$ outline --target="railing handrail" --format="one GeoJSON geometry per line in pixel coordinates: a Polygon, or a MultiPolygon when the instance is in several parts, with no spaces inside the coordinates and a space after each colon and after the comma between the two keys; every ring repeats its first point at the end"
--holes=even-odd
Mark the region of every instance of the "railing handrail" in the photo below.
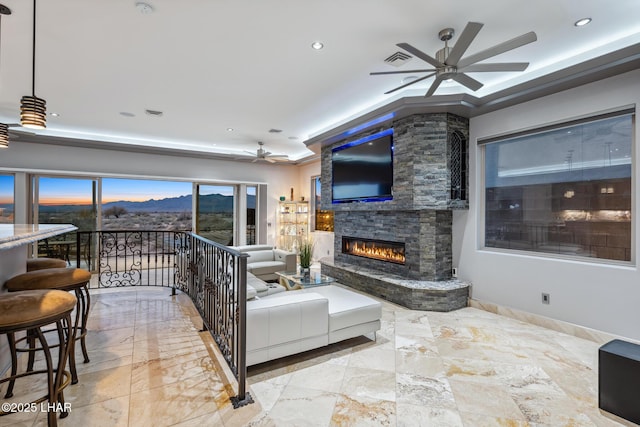
{"type": "Polygon", "coordinates": [[[194,233],[190,231],[185,232],[191,235],[196,239],[201,241],[224,250],[230,253],[235,256],[244,258],[248,258],[249,254],[245,252],[241,252],[231,247],[223,245],[219,243],[206,238],[194,233]]]}
{"type": "MultiPolygon", "coordinates": [[[[104,243],[103,235],[109,235],[112,243],[99,248],[98,276],[101,284],[101,268],[105,268],[109,277],[118,276],[118,249],[122,248],[126,265],[127,257],[136,259],[132,262],[135,268],[141,269],[142,257],[147,260],[155,254],[156,260],[160,254],[164,260],[159,269],[169,269],[168,264],[165,258],[166,253],[173,264],[173,290],[177,288],[188,294],[200,314],[205,326],[209,331],[238,382],[238,395],[231,398],[234,407],[238,408],[254,401],[246,390],[246,310],[247,278],[246,267],[248,254],[213,241],[189,231],[163,230],[133,230],[112,230],[78,231],[76,237],[76,256],[78,267],[80,267],[82,235],[98,235],[100,244],[104,243]],[[160,245],[162,252],[158,253],[156,248],[149,239],[146,248],[155,250],[144,254],[142,249],[136,250],[128,246],[134,244],[126,239],[132,234],[143,236],[151,233],[172,236],[170,246],[160,245]],[[112,250],[115,246],[115,253],[109,256],[116,259],[113,269],[100,257],[107,250],[112,250]],[[121,234],[125,244],[118,240],[121,234]]],[[[135,284],[118,279],[113,286],[131,286],[135,284]]],[[[122,276],[131,276],[132,268],[122,276]]],[[[89,246],[93,239],[88,238],[89,246]]],[[[166,236],[161,241],[166,242],[166,236]]]]}

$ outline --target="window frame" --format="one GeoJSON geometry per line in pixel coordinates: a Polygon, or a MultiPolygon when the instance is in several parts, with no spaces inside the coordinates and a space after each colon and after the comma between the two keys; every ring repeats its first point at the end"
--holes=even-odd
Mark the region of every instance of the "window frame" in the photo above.
{"type": "Polygon", "coordinates": [[[477,249],[482,251],[522,256],[608,265],[617,265],[631,267],[636,265],[636,241],[634,237],[636,233],[636,144],[637,140],[635,130],[637,121],[635,106],[626,106],[604,112],[587,115],[580,117],[491,136],[477,139],[477,184],[476,188],[478,193],[477,204],[479,210],[477,216],[477,249]],[[486,149],[489,144],[525,136],[530,136],[582,124],[591,123],[605,119],[630,115],[631,121],[631,166],[630,182],[631,186],[630,205],[630,260],[619,260],[604,258],[574,255],[564,253],[542,252],[532,250],[494,247],[486,245],[487,217],[486,213],[487,203],[487,184],[486,180],[487,170],[487,156],[486,149]]]}

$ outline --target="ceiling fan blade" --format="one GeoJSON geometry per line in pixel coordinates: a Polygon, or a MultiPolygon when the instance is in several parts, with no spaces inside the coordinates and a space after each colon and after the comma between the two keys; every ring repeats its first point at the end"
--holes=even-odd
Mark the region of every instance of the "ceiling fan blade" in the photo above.
{"type": "Polygon", "coordinates": [[[463,31],[456,42],[455,46],[451,49],[449,54],[445,61],[446,65],[455,66],[466,51],[477,35],[482,28],[484,24],[475,22],[468,22],[463,31]]]}
{"type": "Polygon", "coordinates": [[[443,80],[444,79],[440,76],[438,76],[434,81],[429,89],[425,95],[425,97],[428,97],[434,94],[434,93],[439,86],[443,80]]]}
{"type": "Polygon", "coordinates": [[[432,72],[436,70],[434,69],[420,69],[418,70],[414,70],[394,71],[378,72],[374,72],[368,73],[371,75],[381,75],[396,74],[411,73],[432,72]]]}
{"type": "Polygon", "coordinates": [[[253,151],[243,150],[245,152],[255,156],[257,154],[253,151]]]}
{"type": "Polygon", "coordinates": [[[417,79],[409,82],[384,93],[385,94],[389,94],[421,81],[431,77],[436,73],[432,73],[417,79]]]}
{"type": "Polygon", "coordinates": [[[458,68],[458,71],[471,72],[497,72],[524,71],[528,67],[529,63],[523,62],[514,62],[510,63],[498,63],[476,64],[471,65],[466,67],[462,69],[458,68]]]}
{"type": "Polygon", "coordinates": [[[451,77],[459,83],[465,86],[474,91],[476,91],[481,88],[483,84],[476,80],[470,77],[463,73],[458,73],[451,77]]]}
{"type": "Polygon", "coordinates": [[[429,63],[437,68],[445,66],[435,59],[414,47],[407,43],[398,43],[397,46],[407,51],[417,57],[429,63]]]}
{"type": "Polygon", "coordinates": [[[270,158],[265,158],[263,159],[270,163],[275,163],[276,161],[274,159],[270,158]]]}
{"type": "Polygon", "coordinates": [[[467,57],[459,61],[458,68],[464,68],[470,65],[483,60],[536,41],[537,39],[535,32],[530,32],[494,46],[490,48],[467,57]]]}

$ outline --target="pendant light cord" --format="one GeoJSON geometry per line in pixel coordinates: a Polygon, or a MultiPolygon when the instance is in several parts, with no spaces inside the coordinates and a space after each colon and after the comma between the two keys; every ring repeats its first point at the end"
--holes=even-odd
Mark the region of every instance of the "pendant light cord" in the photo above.
{"type": "MultiPolygon", "coordinates": [[[[1,16],[2,16],[0,13],[0,47],[1,47],[2,43],[1,42],[1,37],[2,33],[1,22],[2,21],[1,16]]],[[[1,52],[2,52],[1,48],[0,49],[0,70],[1,68],[2,60],[1,62],[2,57],[1,52]]]]}
{"type": "Polygon", "coordinates": [[[33,39],[32,43],[33,47],[32,52],[32,94],[35,98],[35,70],[36,64],[35,66],[36,58],[35,60],[36,40],[36,0],[33,0],[33,39]]]}
{"type": "MultiPolygon", "coordinates": [[[[0,4],[0,47],[1,45],[1,39],[2,31],[1,24],[2,18],[1,20],[2,15],[11,15],[11,11],[9,8],[2,4],[0,4]]],[[[0,48],[0,66],[1,64],[1,50],[0,48]]]]}

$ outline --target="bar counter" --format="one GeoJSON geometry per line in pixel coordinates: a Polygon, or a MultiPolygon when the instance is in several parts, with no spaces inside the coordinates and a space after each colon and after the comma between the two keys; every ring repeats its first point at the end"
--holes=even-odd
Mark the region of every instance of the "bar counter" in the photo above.
{"type": "MultiPolygon", "coordinates": [[[[10,277],[26,272],[26,262],[29,250],[28,245],[42,239],[77,230],[76,226],[69,224],[0,224],[0,293],[5,292],[4,284],[10,277]]],[[[0,340],[0,373],[4,373],[10,365],[10,358],[6,340],[3,335],[0,340]]]]}
{"type": "Polygon", "coordinates": [[[78,228],[73,225],[69,224],[0,224],[0,289],[4,289],[4,282],[8,279],[16,275],[26,271],[26,261],[28,253],[27,245],[49,237],[74,231],[78,228]]]}

